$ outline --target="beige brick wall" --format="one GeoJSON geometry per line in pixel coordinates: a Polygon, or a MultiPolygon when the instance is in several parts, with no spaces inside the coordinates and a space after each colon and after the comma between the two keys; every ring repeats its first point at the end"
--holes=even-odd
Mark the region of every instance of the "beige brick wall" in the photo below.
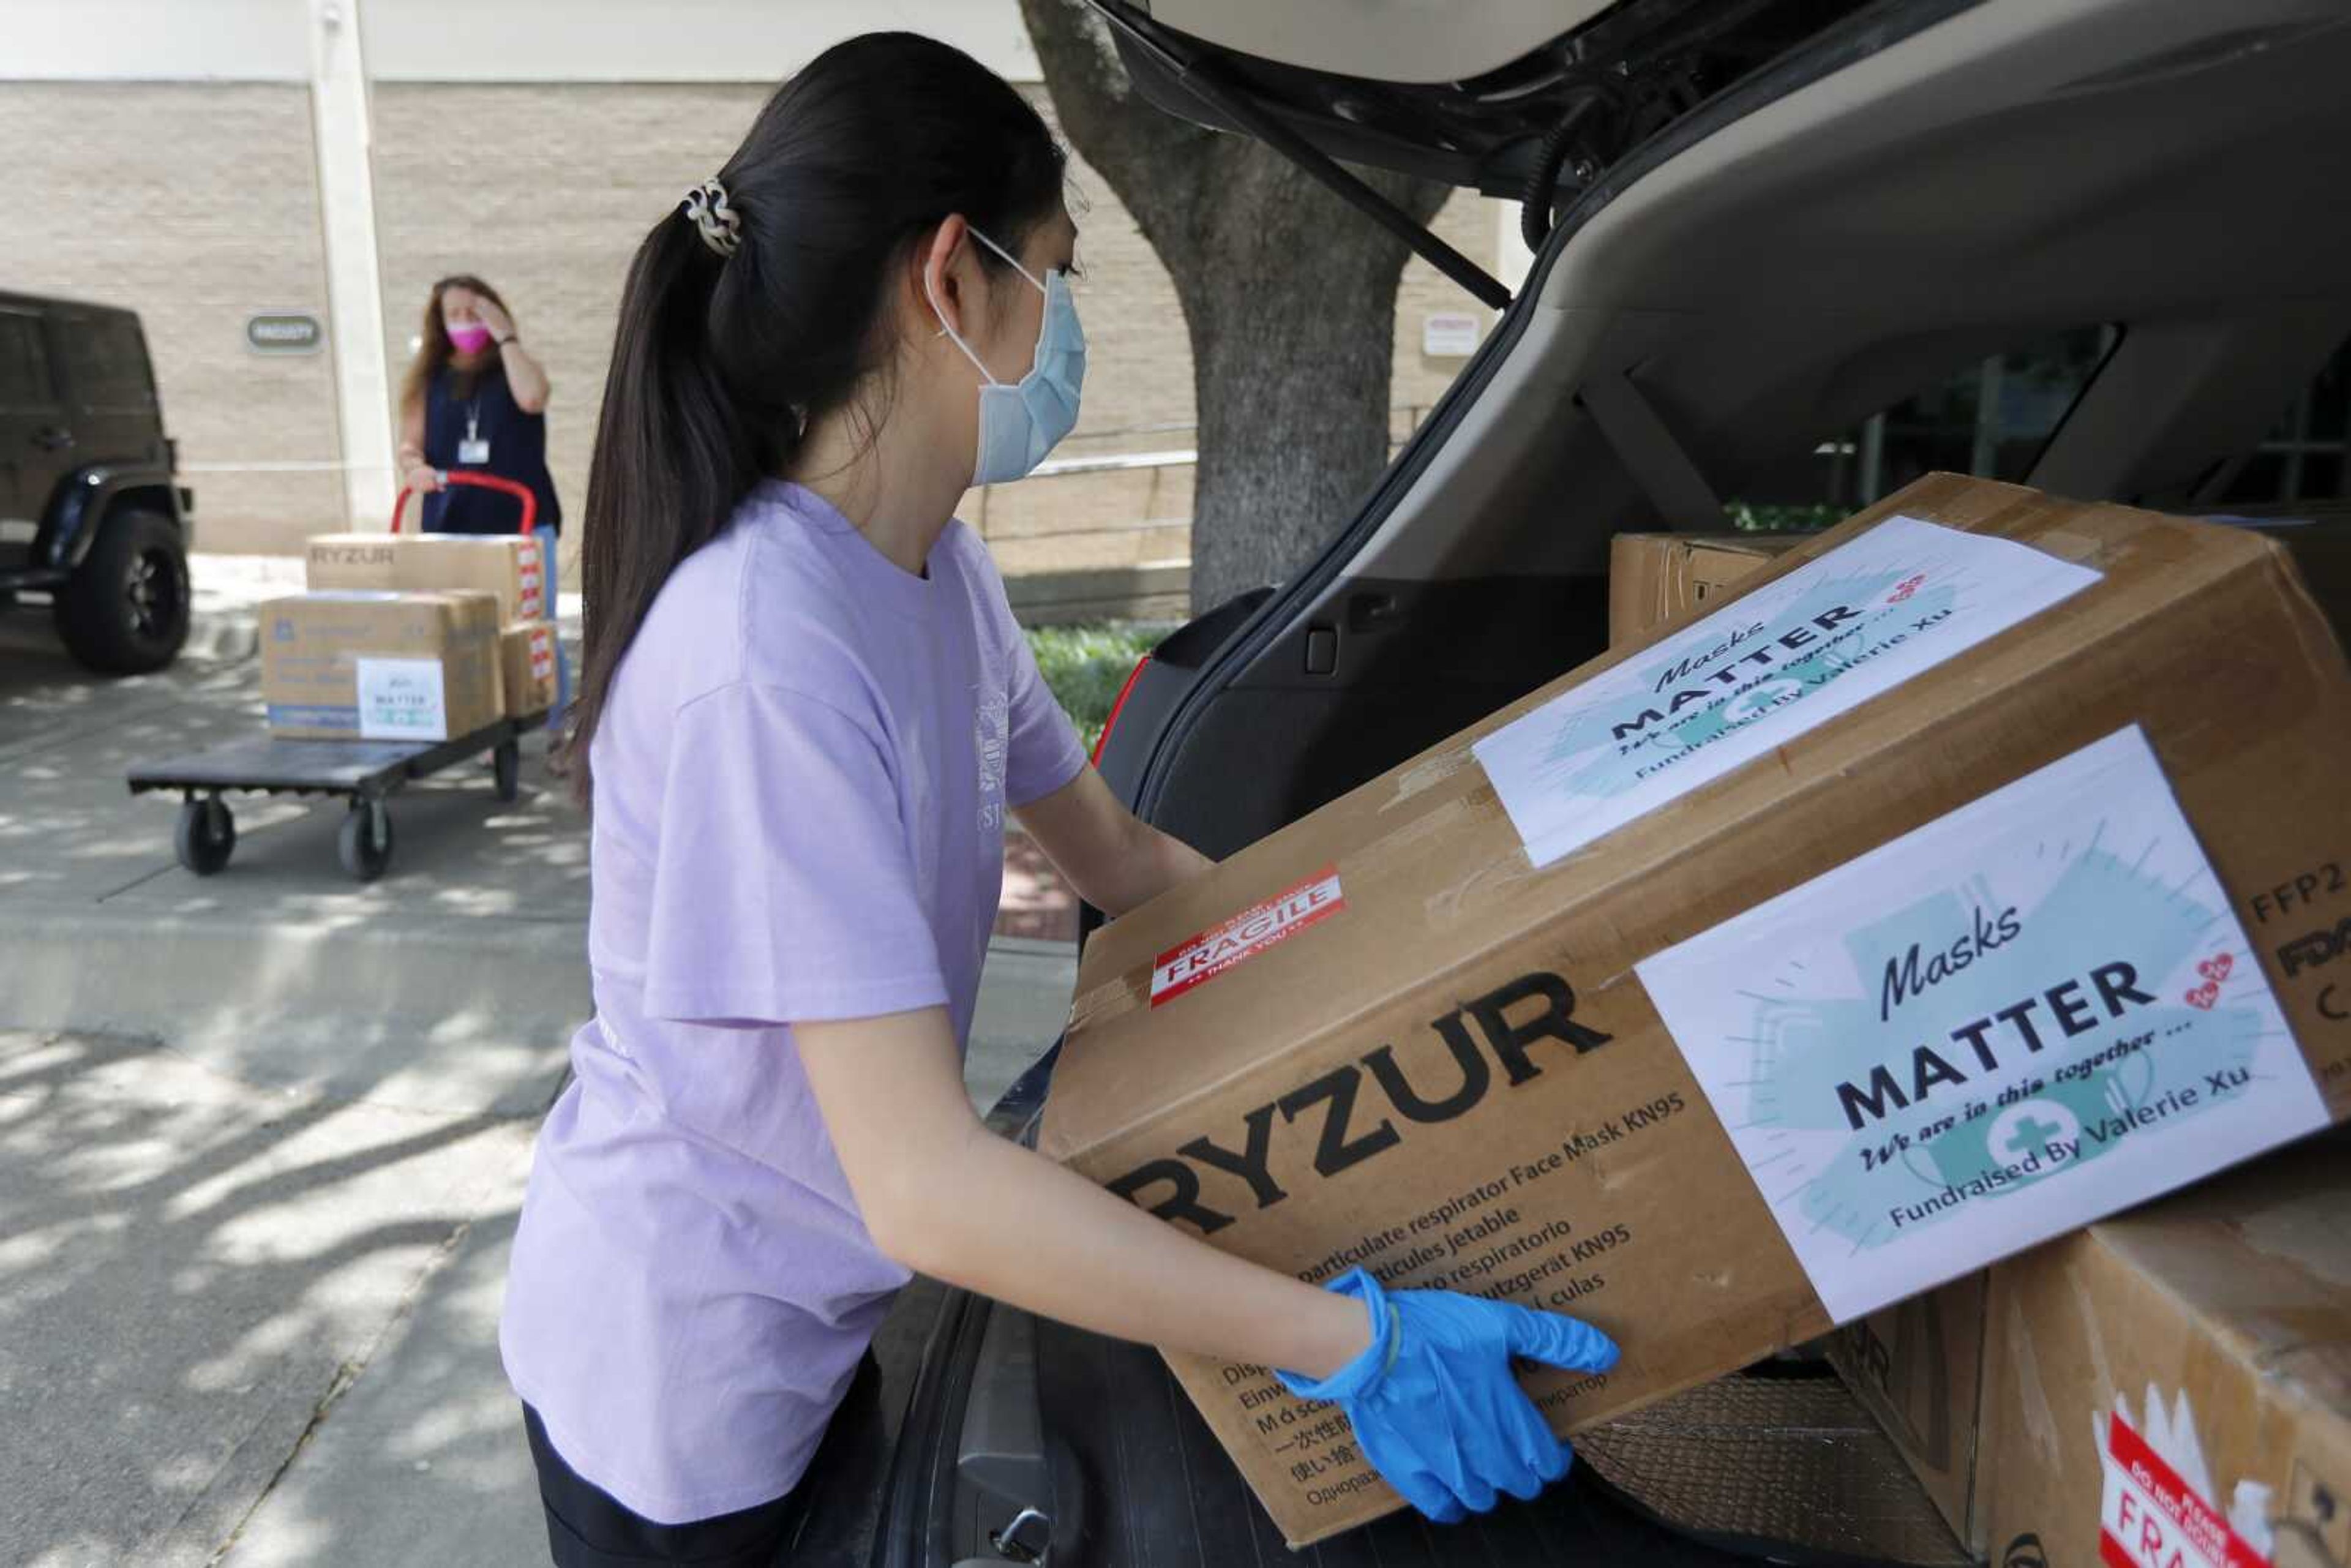
{"type": "MultiPolygon", "coordinates": [[[[507,295],[528,342],[548,365],[557,388],[549,416],[550,462],[569,517],[578,519],[617,302],[628,258],[646,230],[691,182],[722,164],[769,91],[762,86],[444,85],[382,84],[375,89],[376,176],[389,363],[404,368],[430,281],[452,270],[477,271],[507,295]]],[[[1189,448],[1195,414],[1191,362],[1182,314],[1166,272],[1102,178],[1074,161],[1084,278],[1077,289],[1091,349],[1082,420],[1058,455],[1189,448]]],[[[1175,468],[1037,481],[966,498],[964,513],[1002,549],[1007,570],[1091,567],[1183,555],[1191,502],[1189,470],[1175,468]]],[[[1464,293],[1422,263],[1412,263],[1400,293],[1395,402],[1430,403],[1461,363],[1420,356],[1420,317],[1425,310],[1474,308],[1464,293]]],[[[1467,255],[1489,265],[1494,248],[1492,208],[1465,195],[1444,209],[1439,230],[1467,255]]]]}
{"type": "MultiPolygon", "coordinates": [[[[771,89],[759,86],[378,84],[374,95],[379,242],[385,282],[387,362],[404,370],[431,281],[452,271],[475,271],[502,291],[556,386],[549,413],[549,463],[569,518],[579,518],[619,297],[629,257],[647,229],[695,180],[723,164],[771,89]]],[[[1191,445],[1188,428],[1159,435],[1105,435],[1155,424],[1189,425],[1194,418],[1190,361],[1180,309],[1165,271],[1102,179],[1081,164],[1074,168],[1087,279],[1078,287],[1091,348],[1083,419],[1061,451],[1070,455],[1191,445]]],[[[1031,536],[1108,517],[1121,524],[1189,517],[1189,473],[1174,470],[1158,480],[1067,479],[967,501],[967,516],[1031,536]]],[[[1071,565],[1130,559],[1136,541],[1116,536],[1071,540],[1071,565]]],[[[1051,556],[1040,538],[1021,553],[1028,561],[1051,556]]],[[[1145,535],[1154,549],[1170,549],[1164,528],[1145,535]]],[[[576,561],[577,533],[567,529],[566,556],[576,561]]]]}
{"type": "MultiPolygon", "coordinates": [[[[0,286],[123,305],[140,311],[156,368],[168,431],[178,439],[183,464],[337,463],[340,455],[330,356],[259,356],[246,347],[246,317],[273,309],[329,316],[308,89],[277,84],[0,83],[0,286]]],[[[342,526],[340,483],[331,470],[308,473],[193,473],[200,546],[290,550],[306,533],[342,526]]]]}
{"type": "MultiPolygon", "coordinates": [[[[0,145],[40,149],[38,157],[0,160],[0,279],[16,287],[79,293],[141,308],[154,349],[171,426],[192,463],[334,462],[340,455],[329,359],[261,358],[243,347],[244,319],[261,308],[328,312],[307,89],[296,86],[0,84],[0,145]]],[[[634,246],[689,183],[723,162],[771,89],[762,85],[377,84],[373,90],[374,161],[387,362],[395,380],[407,364],[429,283],[449,271],[479,272],[507,295],[528,342],[551,371],[550,463],[569,518],[577,525],[621,287],[634,246]]],[[[1078,289],[1092,350],[1083,418],[1061,456],[1189,448],[1195,416],[1191,365],[1181,311],[1165,269],[1099,174],[1075,164],[1085,278],[1078,289]]],[[[1001,544],[1008,570],[1098,566],[1182,556],[1191,502],[1189,469],[1177,467],[1043,480],[967,497],[965,515],[1001,544]]],[[[306,534],[344,527],[334,476],[197,474],[204,541],[209,548],[289,552],[306,534]]],[[[1399,293],[1395,403],[1427,405],[1461,363],[1420,356],[1420,319],[1427,310],[1476,308],[1458,287],[1416,260],[1399,293]]],[[[1444,209],[1439,232],[1482,265],[1494,252],[1492,207],[1464,195],[1444,209]]],[[[576,586],[577,528],[567,528],[567,561],[576,586]]]]}

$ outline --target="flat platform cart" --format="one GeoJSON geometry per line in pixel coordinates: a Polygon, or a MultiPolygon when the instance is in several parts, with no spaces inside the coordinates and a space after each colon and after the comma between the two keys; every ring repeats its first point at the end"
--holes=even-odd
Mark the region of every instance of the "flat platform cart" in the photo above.
{"type": "Polygon", "coordinates": [[[257,737],[133,768],[127,777],[132,794],[169,791],[183,795],[173,844],[179,862],[198,876],[216,873],[226,866],[235,845],[235,821],[223,795],[232,792],[344,797],[350,806],[338,834],[338,852],[344,870],[362,883],[380,878],[390,863],[395,839],[387,800],[408,783],[488,752],[492,759],[496,798],[509,803],[519,795],[521,735],[546,721],[547,714],[503,718],[492,726],[442,742],[298,740],[257,737]]]}
{"type": "MultiPolygon", "coordinates": [[[[350,807],[338,834],[339,857],[345,871],[360,882],[373,882],[388,869],[395,839],[387,800],[405,785],[486,753],[491,758],[496,796],[502,803],[517,800],[520,787],[520,737],[548,720],[545,711],[509,717],[442,741],[287,739],[262,735],[131,768],[126,778],[132,795],[171,791],[183,796],[173,840],[179,863],[196,875],[214,875],[227,865],[235,846],[235,824],[225,795],[235,792],[345,798],[350,807]]],[[[521,533],[535,523],[536,500],[528,487],[496,476],[455,472],[443,475],[444,482],[507,490],[522,499],[521,533]]],[[[393,532],[410,490],[403,488],[394,502],[393,532]]]]}

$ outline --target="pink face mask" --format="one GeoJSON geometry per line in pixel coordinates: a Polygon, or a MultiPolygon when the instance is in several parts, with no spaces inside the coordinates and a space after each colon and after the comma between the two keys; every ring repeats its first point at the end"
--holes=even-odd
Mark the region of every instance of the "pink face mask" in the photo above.
{"type": "Polygon", "coordinates": [[[488,328],[479,323],[450,323],[445,326],[446,333],[452,344],[460,353],[469,354],[479,353],[490,341],[491,334],[488,328]]]}

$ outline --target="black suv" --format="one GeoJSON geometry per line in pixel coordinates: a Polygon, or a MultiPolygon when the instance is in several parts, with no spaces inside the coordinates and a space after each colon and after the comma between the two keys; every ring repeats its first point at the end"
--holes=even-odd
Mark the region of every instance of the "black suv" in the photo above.
{"type": "Polygon", "coordinates": [[[0,292],[0,608],[29,594],[48,596],[66,648],[83,664],[104,674],[132,674],[162,668],[177,656],[189,630],[193,493],[174,484],[175,447],[163,433],[160,403],[139,318],[121,308],[0,292]]]}

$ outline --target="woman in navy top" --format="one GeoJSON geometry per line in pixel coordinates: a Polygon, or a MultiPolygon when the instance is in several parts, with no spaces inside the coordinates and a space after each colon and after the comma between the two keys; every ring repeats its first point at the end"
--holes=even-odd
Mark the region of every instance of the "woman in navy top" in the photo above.
{"type": "MultiPolygon", "coordinates": [[[[474,486],[444,486],[441,475],[455,470],[498,476],[529,486],[538,500],[536,530],[540,537],[549,618],[557,615],[557,563],[561,511],[545,460],[548,374],[523,346],[510,314],[496,291],[478,277],[459,273],[435,282],[425,309],[421,345],[404,380],[402,401],[402,435],[399,464],[404,485],[422,493],[423,531],[483,535],[511,534],[517,528],[519,503],[507,493],[474,486]]],[[[549,726],[559,734],[569,696],[569,666],[558,649],[558,698],[549,726]]]]}

